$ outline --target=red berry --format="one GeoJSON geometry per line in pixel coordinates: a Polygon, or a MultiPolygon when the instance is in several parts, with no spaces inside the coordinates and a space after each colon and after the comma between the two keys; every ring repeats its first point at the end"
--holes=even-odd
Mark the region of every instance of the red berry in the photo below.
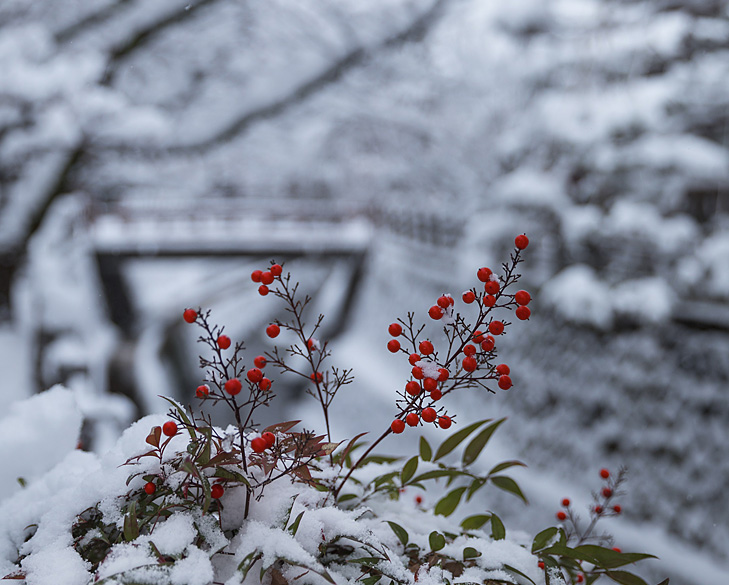
{"type": "Polygon", "coordinates": [[[443,368],[439,368],[439,372],[438,381],[442,382],[446,381],[449,377],[449,372],[447,369],[443,368]]]}
{"type": "Polygon", "coordinates": [[[272,383],[270,379],[263,377],[258,384],[260,390],[266,392],[270,390],[272,383]]]}
{"type": "Polygon", "coordinates": [[[438,422],[439,426],[444,429],[448,429],[451,425],[452,423],[451,418],[445,415],[440,417],[439,416],[438,422]]]}
{"type": "Polygon", "coordinates": [[[406,385],[405,389],[407,393],[413,396],[420,394],[421,390],[420,384],[418,384],[418,382],[413,381],[409,381],[406,385]]]}
{"type": "Polygon", "coordinates": [[[599,515],[603,513],[604,510],[602,506],[598,505],[597,504],[594,508],[594,512],[599,515]]]}
{"type": "Polygon", "coordinates": [[[156,489],[156,485],[152,482],[147,482],[144,487],[144,491],[149,495],[151,495],[155,493],[156,489]]]}
{"type": "Polygon", "coordinates": [[[273,283],[274,282],[274,278],[273,274],[269,271],[268,271],[261,273],[261,283],[264,285],[268,285],[273,283]]]}
{"type": "Polygon", "coordinates": [[[434,350],[433,344],[430,341],[426,340],[420,343],[418,348],[421,354],[426,355],[431,354],[434,350]]]}
{"type": "Polygon", "coordinates": [[[225,335],[220,335],[217,339],[217,343],[220,348],[224,350],[229,348],[231,344],[231,341],[229,337],[225,335]]]}
{"type": "Polygon", "coordinates": [[[613,547],[612,550],[618,553],[620,553],[623,551],[618,547],[613,547]]]}
{"type": "Polygon", "coordinates": [[[471,356],[475,355],[477,351],[475,346],[472,344],[467,344],[463,349],[463,353],[467,356],[471,356]]]}
{"type": "Polygon", "coordinates": [[[568,498],[564,498],[562,501],[562,506],[566,508],[567,507],[569,507],[571,502],[570,501],[568,498]]]}
{"type": "Polygon", "coordinates": [[[611,497],[613,493],[612,489],[608,488],[609,487],[604,487],[602,490],[602,494],[605,498],[609,498],[611,497]]]}
{"type": "Polygon", "coordinates": [[[438,306],[443,309],[446,309],[451,305],[452,299],[448,296],[443,295],[438,298],[437,303],[438,306]]]}
{"type": "Polygon", "coordinates": [[[280,328],[277,324],[273,323],[275,324],[270,324],[266,329],[266,333],[270,338],[274,338],[278,336],[280,333],[280,328]]]}
{"type": "Polygon", "coordinates": [[[578,574],[576,577],[576,581],[577,583],[581,583],[584,581],[584,577],[582,574],[578,574]]]}
{"type": "Polygon", "coordinates": [[[251,274],[251,280],[255,283],[259,283],[261,282],[262,272],[261,270],[254,270],[251,274]]]}
{"type": "Polygon", "coordinates": [[[310,378],[313,382],[317,383],[321,383],[323,379],[323,376],[321,372],[315,372],[310,375],[310,378]]]}
{"type": "Polygon", "coordinates": [[[484,288],[485,292],[491,295],[495,295],[499,292],[500,288],[499,281],[491,280],[484,284],[484,288]]]}
{"type": "Polygon", "coordinates": [[[544,562],[540,561],[538,563],[538,568],[540,569],[544,569],[545,567],[545,566],[544,562]]]}
{"type": "Polygon", "coordinates": [[[468,372],[472,372],[476,370],[478,366],[477,360],[470,356],[463,359],[462,365],[464,370],[468,372]]]}
{"type": "Polygon", "coordinates": [[[528,307],[524,306],[520,306],[515,310],[515,314],[518,319],[522,320],[526,320],[530,319],[531,311],[528,307]]]}
{"type": "Polygon", "coordinates": [[[191,309],[186,309],[183,313],[183,319],[188,323],[193,323],[196,321],[197,317],[197,313],[195,310],[191,309]]]}
{"type": "Polygon", "coordinates": [[[422,357],[418,354],[413,353],[412,355],[411,353],[408,359],[409,363],[414,366],[417,362],[421,361],[422,357]]]}
{"type": "Polygon", "coordinates": [[[225,391],[234,396],[238,394],[242,390],[242,385],[239,379],[235,378],[226,381],[224,385],[225,391]]]}
{"type": "Polygon", "coordinates": [[[495,369],[498,373],[502,375],[506,375],[510,374],[510,369],[508,365],[506,364],[498,364],[495,369]]]}
{"type": "Polygon", "coordinates": [[[257,383],[261,381],[263,377],[263,374],[260,369],[256,368],[252,368],[247,371],[246,375],[249,381],[253,383],[257,383]]]}
{"type": "Polygon", "coordinates": [[[475,330],[473,334],[472,338],[474,342],[478,343],[482,343],[484,339],[484,335],[482,331],[478,330],[475,330]]]}
{"type": "Polygon", "coordinates": [[[475,300],[475,294],[471,291],[465,291],[462,296],[462,300],[467,304],[472,304],[475,300]]]}
{"type": "Polygon", "coordinates": [[[395,419],[391,424],[391,429],[395,434],[399,434],[403,432],[405,428],[405,422],[400,419],[395,419]]]}
{"type": "Polygon", "coordinates": [[[258,291],[261,296],[265,296],[268,295],[269,291],[269,289],[267,286],[263,285],[261,285],[260,287],[259,285],[258,291]]]}
{"type": "Polygon", "coordinates": [[[441,399],[442,398],[442,394],[441,390],[437,389],[435,389],[430,392],[430,396],[432,400],[437,401],[441,399]]]}
{"type": "Polygon", "coordinates": [[[529,243],[529,240],[527,236],[523,234],[519,235],[515,238],[515,246],[519,249],[521,250],[526,249],[529,243]]]}
{"type": "Polygon", "coordinates": [[[605,468],[604,468],[600,470],[600,477],[604,479],[605,479],[609,478],[610,474],[609,470],[605,468]]]}
{"type": "Polygon", "coordinates": [[[423,382],[423,387],[426,391],[431,392],[437,388],[437,382],[435,379],[431,378],[425,378],[423,382]]]}
{"type": "Polygon", "coordinates": [[[477,272],[477,278],[482,282],[488,282],[492,274],[492,272],[489,268],[485,267],[481,267],[477,272]]]}
{"type": "Polygon", "coordinates": [[[494,335],[499,335],[503,333],[504,329],[504,324],[500,321],[492,321],[489,325],[489,332],[494,335]]]}
{"type": "Polygon", "coordinates": [[[260,368],[261,369],[266,367],[267,361],[265,357],[263,356],[258,356],[253,359],[255,367],[260,368]]]}
{"type": "Polygon", "coordinates": [[[483,304],[487,307],[492,307],[495,305],[496,301],[496,297],[491,294],[488,294],[484,296],[483,300],[483,304]]]}
{"type": "Polygon", "coordinates": [[[615,514],[620,514],[622,511],[622,509],[620,505],[616,505],[612,508],[615,514]]]}
{"type": "Polygon", "coordinates": [[[413,377],[419,380],[424,378],[424,374],[422,368],[418,366],[416,366],[412,368],[412,373],[413,377]]]}
{"type": "Polygon", "coordinates": [[[481,347],[483,351],[491,351],[493,350],[495,345],[495,341],[493,337],[489,335],[488,335],[483,339],[485,340],[481,343],[481,347]]]}
{"type": "Polygon", "coordinates": [[[270,271],[273,276],[276,277],[280,276],[282,273],[282,266],[278,264],[274,264],[270,267],[270,271]]]}
{"type": "Polygon", "coordinates": [[[563,511],[559,510],[556,514],[557,519],[561,521],[562,521],[566,520],[567,516],[567,514],[563,511]]]}
{"type": "Polygon", "coordinates": [[[519,305],[524,306],[528,305],[531,299],[530,294],[524,290],[520,290],[515,293],[514,298],[515,302],[519,305]]]}
{"type": "Polygon", "coordinates": [[[263,437],[255,437],[251,442],[251,446],[252,450],[256,453],[261,453],[267,449],[268,445],[266,441],[263,437]]]}
{"type": "Polygon", "coordinates": [[[422,504],[423,500],[423,498],[421,495],[417,495],[415,498],[415,503],[418,505],[422,504]]]}
{"type": "Polygon", "coordinates": [[[224,488],[219,484],[214,484],[211,488],[211,497],[214,499],[219,499],[223,496],[224,492],[224,488]]]}
{"type": "Polygon", "coordinates": [[[317,350],[318,346],[318,342],[313,338],[309,338],[306,343],[309,352],[313,352],[317,350]]]}
{"type": "Polygon", "coordinates": [[[390,352],[395,353],[396,353],[400,350],[401,346],[399,341],[395,339],[391,339],[387,344],[387,347],[390,352]]]}
{"type": "Polygon", "coordinates": [[[275,439],[276,439],[275,435],[271,432],[264,432],[261,436],[265,441],[268,448],[271,448],[275,443],[275,439]]]}
{"type": "Polygon", "coordinates": [[[428,407],[424,409],[421,414],[422,418],[425,422],[431,423],[435,421],[437,417],[436,411],[432,407],[428,407]]]}
{"type": "Polygon", "coordinates": [[[410,426],[417,426],[419,419],[418,415],[415,413],[410,413],[406,415],[406,423],[410,426]]]}
{"type": "Polygon", "coordinates": [[[440,320],[443,316],[443,310],[437,305],[435,305],[430,308],[428,312],[430,317],[435,320],[440,320]]]}
{"type": "Polygon", "coordinates": [[[393,323],[389,326],[388,330],[391,336],[396,337],[401,335],[402,333],[402,326],[398,323],[393,323]]]}
{"type": "Polygon", "coordinates": [[[162,426],[162,430],[165,435],[169,437],[173,437],[177,434],[178,428],[176,423],[172,421],[168,421],[162,426]]]}
{"type": "Polygon", "coordinates": [[[208,385],[203,384],[203,385],[198,386],[196,389],[196,396],[199,398],[204,398],[208,396],[210,390],[208,385]]]}
{"type": "Polygon", "coordinates": [[[512,387],[512,382],[511,378],[507,375],[503,375],[499,377],[498,381],[498,385],[501,389],[506,390],[507,390],[512,387]]]}

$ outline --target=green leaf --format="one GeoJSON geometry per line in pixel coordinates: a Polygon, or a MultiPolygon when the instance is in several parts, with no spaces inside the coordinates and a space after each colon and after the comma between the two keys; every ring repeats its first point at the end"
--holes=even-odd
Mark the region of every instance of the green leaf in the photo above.
{"type": "Polygon", "coordinates": [[[370,463],[380,464],[387,463],[393,463],[401,460],[401,457],[388,456],[380,455],[371,455],[364,459],[360,465],[360,466],[364,466],[370,463]]]}
{"type": "Polygon", "coordinates": [[[471,434],[471,433],[484,424],[490,421],[492,419],[487,419],[472,424],[458,431],[447,438],[439,447],[433,460],[436,461],[452,451],[471,434]]]}
{"type": "Polygon", "coordinates": [[[413,479],[411,483],[424,481],[424,480],[440,478],[441,477],[455,477],[465,475],[463,472],[457,470],[451,469],[435,469],[437,470],[432,470],[419,475],[413,479]]]}
{"type": "Polygon", "coordinates": [[[401,483],[403,486],[407,484],[408,480],[412,478],[416,471],[418,466],[418,456],[414,456],[410,459],[409,459],[403,467],[401,474],[401,483]]]}
{"type": "Polygon", "coordinates": [[[669,585],[669,580],[667,577],[665,580],[658,584],[659,585],[669,585]]]}
{"type": "Polygon", "coordinates": [[[444,536],[436,531],[432,531],[429,536],[429,544],[432,551],[435,552],[442,549],[446,545],[446,540],[444,536]]]}
{"type": "Polygon", "coordinates": [[[407,531],[403,527],[396,523],[391,521],[387,521],[393,531],[398,538],[404,546],[407,546],[409,539],[409,535],[407,531]]]}
{"type": "Polygon", "coordinates": [[[519,570],[507,564],[504,564],[504,568],[508,571],[516,574],[527,580],[534,585],[536,585],[536,583],[530,578],[525,574],[519,570]]]}
{"type": "Polygon", "coordinates": [[[465,518],[461,523],[461,527],[465,530],[475,530],[479,529],[491,519],[491,515],[473,515],[465,518]]]}
{"type": "Polygon", "coordinates": [[[464,561],[469,559],[476,558],[482,555],[482,553],[476,549],[472,547],[465,547],[463,551],[463,559],[464,561]]]}
{"type": "Polygon", "coordinates": [[[526,464],[520,461],[516,460],[509,460],[496,465],[489,471],[488,475],[493,475],[508,468],[515,466],[519,466],[526,467],[526,464]]]}
{"type": "Polygon", "coordinates": [[[203,436],[203,448],[202,450],[196,459],[196,464],[203,466],[207,464],[210,460],[211,456],[212,430],[210,427],[204,427],[198,429],[203,436]]]}
{"type": "Polygon", "coordinates": [[[355,499],[358,495],[349,493],[349,494],[340,495],[337,499],[337,502],[344,502],[353,499],[355,499]]]}
{"type": "Polygon", "coordinates": [[[583,560],[587,560],[602,568],[608,569],[612,569],[643,560],[651,558],[658,558],[653,555],[641,553],[624,553],[596,545],[582,545],[574,548],[574,552],[583,556],[583,560]]]}
{"type": "Polygon", "coordinates": [[[489,425],[476,436],[467,446],[464,451],[462,461],[463,465],[466,466],[476,460],[488,442],[495,431],[506,419],[502,418],[489,425]]]}
{"type": "Polygon", "coordinates": [[[360,580],[363,585],[374,585],[380,581],[382,577],[381,575],[373,575],[360,580]]]}
{"type": "Polygon", "coordinates": [[[136,511],[136,501],[132,501],[128,513],[125,515],[123,529],[124,539],[126,542],[130,542],[136,539],[139,535],[139,529],[136,511]]]}
{"type": "Polygon", "coordinates": [[[466,496],[466,501],[470,501],[471,497],[487,483],[488,479],[487,477],[478,477],[474,478],[468,488],[466,496]]]}
{"type": "Polygon", "coordinates": [[[419,452],[421,460],[426,461],[430,461],[432,457],[432,450],[430,446],[425,437],[421,436],[419,446],[419,452]]]}
{"type": "Polygon", "coordinates": [[[400,474],[397,470],[383,475],[376,477],[374,481],[374,484],[376,488],[386,483],[392,484],[394,478],[400,474]]]}
{"type": "Polygon", "coordinates": [[[622,585],[647,585],[647,583],[641,578],[636,575],[625,571],[607,571],[606,575],[616,582],[622,585]]]}
{"type": "Polygon", "coordinates": [[[250,486],[250,485],[246,477],[241,474],[241,473],[221,467],[216,467],[215,471],[212,477],[231,480],[239,482],[245,485],[250,486]]]}
{"type": "Polygon", "coordinates": [[[555,527],[550,527],[537,534],[534,538],[531,549],[531,553],[535,553],[545,548],[551,544],[559,533],[559,528],[555,527]]]}
{"type": "Polygon", "coordinates": [[[295,536],[299,526],[301,520],[303,516],[305,511],[301,511],[297,517],[292,524],[288,527],[288,531],[294,536],[295,536]]]}
{"type": "Polygon", "coordinates": [[[437,515],[449,516],[453,513],[459,504],[463,495],[467,488],[465,487],[460,487],[451,491],[438,501],[433,512],[437,515]]]}
{"type": "Polygon", "coordinates": [[[241,572],[242,576],[241,581],[244,581],[248,573],[254,564],[261,558],[264,554],[257,551],[253,551],[246,556],[238,565],[237,570],[241,572]]]}
{"type": "Polygon", "coordinates": [[[513,494],[520,498],[526,503],[528,503],[527,499],[523,494],[517,483],[511,478],[507,476],[496,476],[491,478],[491,482],[498,488],[513,494]]]}
{"type": "Polygon", "coordinates": [[[506,532],[505,527],[503,523],[497,515],[493,514],[491,516],[491,522],[492,538],[495,540],[501,540],[505,539],[506,532]]]}

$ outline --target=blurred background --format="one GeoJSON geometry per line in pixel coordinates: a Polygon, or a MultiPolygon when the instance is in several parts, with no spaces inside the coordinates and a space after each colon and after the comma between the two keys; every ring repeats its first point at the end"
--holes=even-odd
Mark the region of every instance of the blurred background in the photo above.
{"type": "MultiPolygon", "coordinates": [[[[630,477],[622,520],[605,523],[623,549],[646,550],[664,558],[645,574],[689,585],[723,582],[729,572],[729,158],[729,10],[723,0],[514,0],[508,4],[474,0],[3,0],[0,4],[0,395],[6,405],[61,383],[73,390],[84,417],[83,447],[102,452],[133,419],[167,409],[160,393],[190,402],[199,378],[195,332],[180,319],[184,307],[209,307],[231,337],[245,340],[251,356],[271,347],[262,329],[281,312],[280,304],[258,295],[249,272],[280,260],[313,298],[312,314],[327,313],[322,339],[331,339],[337,365],[353,368],[357,380],[339,399],[335,429],[343,438],[392,420],[395,392],[407,379],[407,364],[385,351],[386,325],[411,309],[424,316],[439,294],[473,287],[476,268],[504,262],[518,232],[530,236],[522,286],[533,292],[532,320],[512,326],[500,349],[516,384],[508,393],[465,396],[449,406],[464,420],[508,414],[495,454],[524,459],[531,468],[518,478],[535,505],[527,508],[495,496],[487,501],[515,528],[530,531],[551,522],[563,495],[587,503],[601,467],[628,466],[630,477]]],[[[319,416],[302,391],[281,381],[270,420],[319,416]]],[[[409,439],[388,449],[407,449],[409,439]]]]}

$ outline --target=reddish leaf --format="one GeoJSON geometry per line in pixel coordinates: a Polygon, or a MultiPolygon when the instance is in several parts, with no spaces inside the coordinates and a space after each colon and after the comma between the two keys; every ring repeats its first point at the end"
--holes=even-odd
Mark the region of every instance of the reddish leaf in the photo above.
{"type": "Polygon", "coordinates": [[[160,426],[156,426],[151,429],[149,434],[146,439],[147,443],[155,447],[158,447],[161,436],[162,430],[160,426]]]}

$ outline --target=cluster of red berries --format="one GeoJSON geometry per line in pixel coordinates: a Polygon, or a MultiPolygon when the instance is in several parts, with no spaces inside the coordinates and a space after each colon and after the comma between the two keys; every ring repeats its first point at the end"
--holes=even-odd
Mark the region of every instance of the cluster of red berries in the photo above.
{"type": "Polygon", "coordinates": [[[255,270],[251,273],[251,280],[256,283],[260,283],[258,291],[261,296],[266,296],[269,292],[269,285],[273,283],[275,278],[281,276],[283,269],[281,265],[277,264],[273,264],[267,271],[255,270]]]}
{"type": "Polygon", "coordinates": [[[429,309],[428,313],[431,318],[435,320],[440,320],[446,315],[452,314],[452,308],[455,303],[454,299],[448,294],[444,294],[437,299],[436,304],[429,309]]]}
{"type": "Polygon", "coordinates": [[[421,419],[426,422],[434,422],[437,420],[437,425],[444,429],[448,429],[451,425],[452,421],[450,417],[446,415],[438,416],[435,410],[431,407],[427,407],[419,414],[412,412],[407,414],[404,421],[401,419],[395,419],[391,424],[391,430],[397,434],[404,432],[407,422],[407,425],[412,427],[417,426],[421,419]]]}
{"type": "Polygon", "coordinates": [[[259,437],[254,438],[251,442],[251,447],[254,452],[259,454],[264,452],[264,451],[273,447],[276,439],[275,435],[271,432],[265,432],[259,437]]]}
{"type": "MultiPolygon", "coordinates": [[[[611,510],[613,514],[618,515],[622,512],[621,506],[616,504],[606,509],[608,502],[615,492],[615,487],[610,479],[611,475],[609,469],[602,468],[599,473],[601,478],[608,481],[606,485],[602,488],[600,493],[603,499],[601,503],[596,504],[592,509],[593,513],[598,516],[605,514],[606,510],[611,510]]],[[[556,518],[560,521],[564,521],[568,518],[568,514],[571,503],[568,498],[564,498],[561,502],[563,510],[559,510],[556,514],[556,518]]]]}

